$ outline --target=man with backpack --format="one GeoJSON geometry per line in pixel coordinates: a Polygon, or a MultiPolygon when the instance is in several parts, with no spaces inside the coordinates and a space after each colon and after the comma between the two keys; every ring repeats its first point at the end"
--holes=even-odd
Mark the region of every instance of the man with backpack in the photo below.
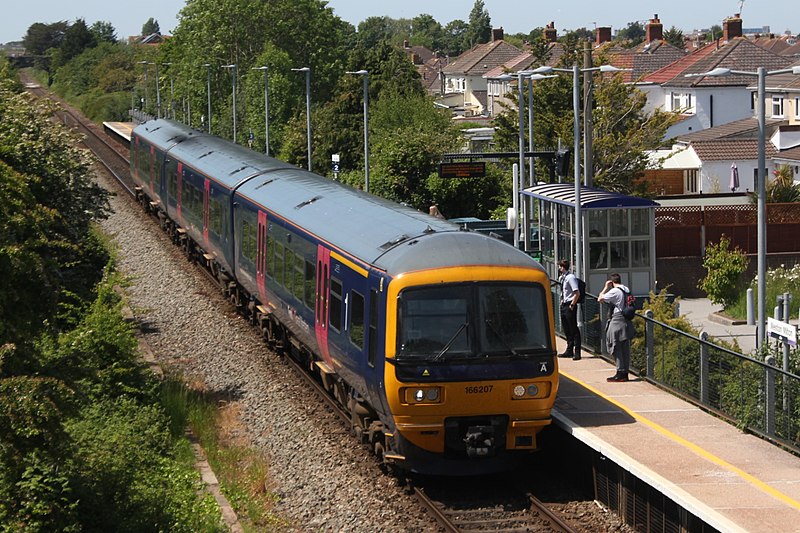
{"type": "Polygon", "coordinates": [[[621,283],[621,276],[615,272],[606,283],[603,289],[598,296],[598,302],[606,303],[610,307],[608,320],[606,326],[606,340],[608,351],[614,357],[616,365],[616,375],[607,378],[607,382],[625,382],[629,381],[630,351],[630,343],[635,334],[635,330],[632,320],[634,313],[629,302],[630,294],[629,288],[621,283]]]}
{"type": "Polygon", "coordinates": [[[577,322],[577,306],[582,295],[579,286],[579,280],[569,269],[571,263],[567,260],[560,260],[558,265],[561,276],[561,296],[560,315],[567,343],[567,347],[564,353],[558,355],[561,357],[571,357],[575,360],[581,360],[581,334],[577,322]]]}

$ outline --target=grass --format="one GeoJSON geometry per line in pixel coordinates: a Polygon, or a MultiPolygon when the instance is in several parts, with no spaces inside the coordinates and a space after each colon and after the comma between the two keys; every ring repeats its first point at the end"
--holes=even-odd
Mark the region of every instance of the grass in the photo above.
{"type": "MultiPolygon", "coordinates": [[[[188,385],[179,376],[168,376],[162,384],[162,403],[170,417],[172,434],[182,437],[188,427],[199,441],[214,472],[219,480],[221,489],[233,507],[245,532],[280,531],[287,527],[287,522],[275,514],[273,510],[278,497],[268,489],[270,482],[268,464],[262,455],[248,446],[239,421],[238,404],[214,397],[202,391],[201,384],[188,385]]],[[[193,453],[187,439],[183,437],[187,444],[188,453],[193,453]]]]}

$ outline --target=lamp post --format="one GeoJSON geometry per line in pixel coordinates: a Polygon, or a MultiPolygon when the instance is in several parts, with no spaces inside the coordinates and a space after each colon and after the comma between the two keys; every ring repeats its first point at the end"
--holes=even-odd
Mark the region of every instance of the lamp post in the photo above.
{"type": "Polygon", "coordinates": [[[264,65],[266,66],[252,68],[252,70],[262,70],[264,73],[264,93],[265,109],[264,113],[265,117],[265,154],[269,156],[269,105],[268,82],[268,66],[264,65]]]}
{"type": "Polygon", "coordinates": [[[767,253],[766,238],[767,223],[766,218],[766,141],[765,80],[766,76],[771,75],[791,73],[800,76],[800,65],[791,68],[768,71],[763,67],[758,67],[757,72],[733,70],[726,68],[716,68],[710,71],[702,73],[686,74],[685,77],[692,77],[740,75],[757,77],[757,100],[758,140],[757,217],[757,274],[758,294],[757,327],[756,335],[757,341],[757,348],[761,348],[766,338],[766,257],[767,253]]]}
{"type": "Polygon", "coordinates": [[[583,245],[581,217],[581,194],[580,151],[580,135],[581,131],[580,120],[580,72],[586,73],[598,71],[603,73],[618,72],[632,69],[622,69],[609,65],[582,69],[575,65],[570,69],[543,66],[533,70],[533,74],[548,74],[552,72],[571,72],[573,76],[573,109],[574,113],[573,132],[573,154],[575,197],[575,226],[574,230],[575,238],[575,275],[581,278],[585,277],[583,270],[583,245]]]}
{"type": "Polygon", "coordinates": [[[163,66],[169,67],[170,89],[170,105],[169,107],[171,112],[169,117],[174,120],[174,90],[173,77],[171,71],[171,67],[173,63],[169,62],[162,63],[163,66]]]}
{"type": "Polygon", "coordinates": [[[207,131],[210,135],[211,131],[211,66],[208,62],[202,66],[205,66],[207,70],[207,131]]]}
{"type": "Polygon", "coordinates": [[[148,68],[149,61],[140,61],[136,63],[144,66],[145,84],[145,93],[143,105],[143,110],[145,114],[147,113],[148,93],[148,68]]]}
{"type": "Polygon", "coordinates": [[[159,62],[154,62],[156,63],[152,63],[155,67],[155,77],[157,104],[157,118],[161,119],[161,101],[160,90],[159,67],[159,62]]]}
{"type": "Polygon", "coordinates": [[[230,64],[228,65],[223,65],[222,67],[230,70],[232,74],[232,112],[233,134],[233,142],[237,144],[237,127],[236,104],[236,94],[237,72],[237,64],[230,64]]]}
{"type": "Polygon", "coordinates": [[[363,109],[364,131],[364,162],[365,184],[365,192],[369,193],[369,141],[368,118],[368,71],[363,69],[356,71],[347,71],[346,74],[359,75],[363,77],[363,109]]]}
{"type": "Polygon", "coordinates": [[[308,162],[307,167],[310,172],[312,169],[312,153],[311,142],[312,136],[310,110],[310,67],[304,67],[300,68],[293,68],[290,70],[297,72],[305,72],[306,90],[306,100],[307,122],[307,154],[308,162]]]}

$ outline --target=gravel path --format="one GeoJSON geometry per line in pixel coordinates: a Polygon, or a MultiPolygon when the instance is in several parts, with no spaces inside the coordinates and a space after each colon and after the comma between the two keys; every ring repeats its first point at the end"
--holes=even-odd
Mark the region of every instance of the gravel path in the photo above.
{"type": "MultiPolygon", "coordinates": [[[[119,269],[134,280],[129,291],[131,307],[144,326],[145,338],[160,362],[204,383],[207,390],[237,402],[246,438],[268,457],[271,478],[266,485],[281,498],[275,510],[293,525],[293,531],[382,531],[407,532],[436,530],[436,526],[392,480],[381,472],[375,459],[349,435],[347,429],[261,340],[256,331],[226,307],[225,301],[202,274],[187,267],[186,260],[153,223],[144,219],[135,204],[124,196],[112,199],[114,213],[101,225],[114,239],[119,249],[119,269]]],[[[116,187],[101,179],[101,184],[116,192],[116,187]]]]}

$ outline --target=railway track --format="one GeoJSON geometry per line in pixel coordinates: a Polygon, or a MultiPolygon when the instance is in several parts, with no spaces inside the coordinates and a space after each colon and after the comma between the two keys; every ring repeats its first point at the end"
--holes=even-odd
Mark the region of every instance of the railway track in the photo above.
{"type": "MultiPolygon", "coordinates": [[[[540,501],[523,488],[497,490],[498,485],[504,484],[502,477],[496,477],[488,484],[478,489],[474,484],[483,482],[472,480],[464,484],[461,479],[446,481],[447,487],[444,491],[437,483],[411,478],[403,478],[399,481],[406,484],[408,494],[412,495],[435,519],[444,532],[470,532],[487,531],[500,532],[575,531],[540,501]]],[[[94,153],[98,161],[135,201],[134,183],[130,177],[128,156],[123,146],[107,139],[107,135],[96,125],[85,121],[79,114],[61,102],[62,108],[58,112],[58,120],[82,133],[84,145],[94,153]]],[[[283,357],[285,361],[296,369],[298,374],[346,425],[350,427],[350,415],[326,391],[317,378],[292,357],[283,357]]],[[[28,89],[40,98],[52,98],[51,94],[40,87],[29,84],[28,89]]],[[[218,288],[217,280],[204,268],[200,268],[218,288]]]]}

